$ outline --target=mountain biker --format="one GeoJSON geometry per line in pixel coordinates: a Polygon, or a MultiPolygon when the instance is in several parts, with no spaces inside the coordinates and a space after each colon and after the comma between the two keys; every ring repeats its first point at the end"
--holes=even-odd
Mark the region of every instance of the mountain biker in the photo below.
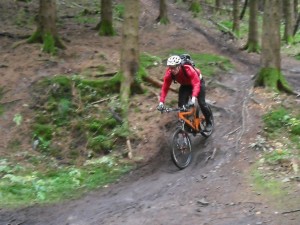
{"type": "Polygon", "coordinates": [[[182,65],[182,61],[179,55],[174,55],[168,58],[167,63],[168,68],[166,70],[164,77],[164,81],[161,89],[160,100],[159,104],[157,108],[160,112],[164,107],[164,103],[172,81],[177,82],[180,84],[179,92],[178,97],[178,107],[182,107],[188,103],[189,96],[192,96],[191,103],[195,104],[197,98],[197,100],[202,112],[205,118],[206,122],[206,126],[205,130],[210,132],[212,128],[212,124],[210,120],[211,113],[209,109],[205,100],[205,83],[202,77],[201,72],[198,68],[195,68],[191,65],[185,65],[187,64],[182,65]]]}

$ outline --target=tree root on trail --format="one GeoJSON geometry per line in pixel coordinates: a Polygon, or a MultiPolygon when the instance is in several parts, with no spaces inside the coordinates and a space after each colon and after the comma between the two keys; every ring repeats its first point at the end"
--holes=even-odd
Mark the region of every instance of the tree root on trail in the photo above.
{"type": "Polygon", "coordinates": [[[132,154],[132,149],[129,137],[126,142],[128,149],[128,154],[127,155],[129,159],[132,159],[133,155],[132,154]]]}
{"type": "Polygon", "coordinates": [[[205,163],[209,160],[213,160],[215,156],[217,149],[218,148],[214,148],[214,149],[211,155],[206,158],[205,163]]]}
{"type": "MultiPolygon", "coordinates": [[[[114,72],[110,72],[98,74],[94,75],[94,77],[110,77],[115,75],[119,72],[117,71],[112,71],[114,72]]],[[[95,66],[91,66],[88,68],[96,68],[96,69],[99,67],[95,66]]]]}
{"type": "Polygon", "coordinates": [[[262,105],[262,103],[261,103],[256,99],[252,96],[251,99],[253,102],[259,105],[262,105]]]}
{"type": "Polygon", "coordinates": [[[231,132],[230,132],[224,136],[228,136],[238,131],[241,127],[241,126],[237,128],[233,131],[231,132]]]}
{"type": "Polygon", "coordinates": [[[148,87],[145,85],[141,83],[141,88],[145,91],[147,91],[151,93],[158,98],[156,99],[159,100],[159,98],[160,98],[158,93],[150,88],[151,87],[148,87]]]}
{"type": "Polygon", "coordinates": [[[99,104],[103,102],[107,101],[111,99],[115,99],[119,96],[112,96],[114,97],[110,97],[98,100],[89,104],[93,105],[98,104],[99,104]]]}
{"type": "Polygon", "coordinates": [[[225,85],[217,81],[213,81],[211,82],[213,86],[215,83],[216,85],[221,87],[225,89],[230,91],[237,92],[238,90],[231,87],[225,85]]]}
{"type": "Polygon", "coordinates": [[[9,37],[7,38],[16,39],[26,39],[30,37],[30,35],[20,35],[14,34],[7,32],[0,32],[0,36],[9,37]]]}
{"type": "MultiPolygon", "coordinates": [[[[156,87],[161,88],[163,83],[163,82],[160,81],[154,78],[152,78],[148,76],[143,78],[145,79],[144,80],[150,83],[151,84],[152,84],[156,87]]],[[[178,93],[178,90],[171,87],[170,86],[170,90],[176,93],[178,93]]]]}
{"type": "Polygon", "coordinates": [[[123,122],[123,121],[122,117],[111,108],[109,111],[112,113],[113,118],[117,119],[115,120],[118,121],[121,125],[123,122]]]}
{"type": "Polygon", "coordinates": [[[74,105],[78,106],[77,107],[77,110],[75,111],[82,111],[83,107],[83,104],[81,100],[80,93],[79,95],[75,87],[75,82],[73,82],[72,85],[72,89],[71,89],[73,100],[74,105]]]}
{"type": "Polygon", "coordinates": [[[245,118],[246,118],[248,114],[248,110],[247,105],[248,101],[251,96],[251,95],[253,92],[253,87],[252,87],[249,92],[247,96],[244,97],[242,108],[242,122],[241,131],[239,133],[236,141],[235,152],[237,155],[238,151],[239,143],[245,131],[245,118]]]}
{"type": "Polygon", "coordinates": [[[12,103],[23,100],[22,98],[18,99],[17,99],[5,102],[0,102],[0,105],[3,105],[12,103]]]}
{"type": "Polygon", "coordinates": [[[230,35],[231,38],[237,40],[238,38],[235,33],[230,30],[230,29],[219,23],[210,18],[209,19],[210,21],[221,29],[221,31],[223,31],[226,35],[226,33],[230,35]]]}
{"type": "Polygon", "coordinates": [[[300,209],[295,209],[297,210],[294,210],[282,212],[282,214],[287,214],[291,213],[300,212],[300,209]]]}

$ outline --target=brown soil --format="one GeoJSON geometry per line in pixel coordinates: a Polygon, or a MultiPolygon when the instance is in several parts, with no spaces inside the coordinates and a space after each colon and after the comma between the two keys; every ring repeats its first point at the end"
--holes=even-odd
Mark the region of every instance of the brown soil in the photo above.
{"type": "MultiPolygon", "coordinates": [[[[157,96],[148,97],[136,96],[132,99],[133,104],[139,104],[142,111],[139,115],[135,111],[132,123],[137,128],[144,127],[140,134],[143,141],[134,146],[134,157],[144,157],[144,165],[117,183],[105,188],[87,194],[82,198],[53,205],[35,206],[13,210],[0,209],[0,224],[56,225],[61,224],[79,225],[120,224],[167,224],[246,225],[250,224],[287,225],[299,224],[300,212],[282,214],[283,212],[298,209],[300,185],[286,185],[290,193],[283,199],[268,198],[255,190],[250,180],[249,169],[260,153],[248,147],[261,132],[262,124],[260,118],[270,104],[274,104],[271,94],[266,93],[261,89],[253,89],[253,77],[259,65],[259,55],[242,52],[237,49],[239,44],[229,39],[223,34],[218,33],[212,26],[203,24],[182,11],[174,4],[170,4],[169,13],[172,24],[164,26],[154,24],[158,9],[158,4],[147,0],[143,0],[142,5],[140,37],[140,50],[155,55],[167,54],[169,48],[184,49],[188,51],[221,55],[229,57],[236,69],[226,74],[219,74],[212,83],[207,85],[207,98],[213,108],[216,126],[213,135],[207,139],[200,136],[193,137],[193,162],[187,169],[179,170],[174,166],[169,156],[168,143],[170,135],[170,125],[174,118],[168,114],[159,114],[155,109],[158,102],[157,96]],[[213,85],[216,80],[229,88],[213,85]],[[215,151],[214,159],[207,158],[215,151]]],[[[12,49],[13,44],[25,35],[29,35],[35,30],[34,26],[18,27],[10,22],[9,16],[25,4],[6,1],[0,2],[2,22],[0,30],[10,35],[0,35],[0,81],[5,90],[4,99],[6,110],[4,115],[0,117],[0,156],[7,156],[12,153],[5,151],[11,140],[19,136],[28,140],[23,142],[23,148],[35,154],[28,143],[30,137],[26,136],[32,115],[28,105],[31,101],[30,90],[31,85],[41,78],[58,74],[80,73],[99,64],[99,55],[108,56],[104,63],[114,71],[119,65],[120,35],[113,37],[99,37],[91,27],[75,23],[70,19],[64,19],[60,29],[60,35],[66,40],[71,40],[67,44],[68,48],[55,58],[41,52],[39,44],[24,44],[12,49]],[[13,118],[16,113],[22,113],[25,120],[21,128],[14,125],[13,118]]],[[[300,90],[299,63],[289,58],[283,58],[282,63],[283,71],[296,90],[300,90]]],[[[161,79],[164,71],[164,65],[150,71],[150,75],[161,79]]],[[[294,104],[299,104],[299,100],[285,96],[294,104]]],[[[176,98],[176,94],[169,92],[168,99],[176,98]]],[[[28,10],[37,11],[33,3],[28,10]]],[[[155,92],[159,93],[159,89],[152,88],[155,92]]],[[[73,12],[66,9],[66,14],[73,12]]]]}

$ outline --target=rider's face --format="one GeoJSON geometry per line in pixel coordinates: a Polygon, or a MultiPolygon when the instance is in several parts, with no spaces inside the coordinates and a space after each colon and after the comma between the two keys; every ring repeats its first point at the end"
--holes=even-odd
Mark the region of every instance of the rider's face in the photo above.
{"type": "Polygon", "coordinates": [[[180,66],[171,66],[169,67],[173,75],[177,75],[180,69],[180,66]]]}

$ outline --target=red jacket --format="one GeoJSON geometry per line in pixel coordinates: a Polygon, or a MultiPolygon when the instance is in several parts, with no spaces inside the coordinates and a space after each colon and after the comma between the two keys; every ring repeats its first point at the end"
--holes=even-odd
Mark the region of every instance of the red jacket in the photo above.
{"type": "MultiPolygon", "coordinates": [[[[200,70],[189,65],[183,65],[185,69],[186,73],[185,75],[184,72],[182,68],[180,67],[179,73],[175,76],[175,79],[179,84],[184,85],[191,85],[193,89],[192,92],[192,96],[196,97],[198,96],[200,92],[201,82],[201,72],[200,70]],[[198,73],[194,70],[197,69],[198,73]],[[199,75],[200,73],[200,77],[199,79],[199,75]]],[[[160,98],[160,102],[165,102],[165,99],[167,95],[169,88],[173,80],[172,77],[170,68],[167,68],[167,69],[164,76],[164,81],[162,86],[160,98]]]]}

